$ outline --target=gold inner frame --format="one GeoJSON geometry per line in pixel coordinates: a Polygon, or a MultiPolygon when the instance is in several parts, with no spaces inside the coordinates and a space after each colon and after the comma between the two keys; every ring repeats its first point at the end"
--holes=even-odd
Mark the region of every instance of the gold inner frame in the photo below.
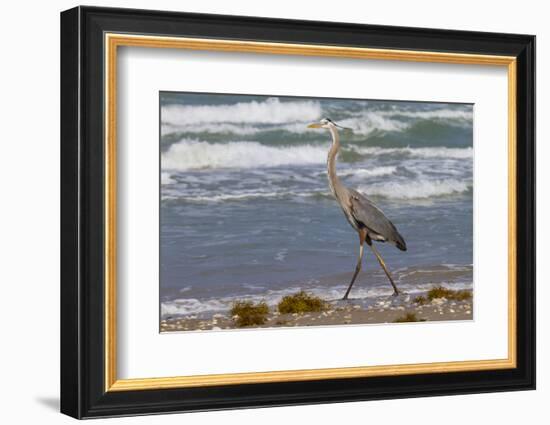
{"type": "Polygon", "coordinates": [[[122,391],[241,384],[397,375],[504,369],[516,368],[516,260],[517,256],[516,203],[516,58],[512,56],[501,56],[470,54],[331,46],[208,39],[169,37],[105,33],[105,40],[105,179],[105,327],[105,391],[122,391]],[[508,73],[508,356],[504,359],[352,367],[203,375],[122,379],[117,379],[116,268],[117,263],[116,248],[116,198],[116,150],[117,50],[119,46],[241,52],[270,54],[316,56],[399,61],[504,66],[508,73]]]}

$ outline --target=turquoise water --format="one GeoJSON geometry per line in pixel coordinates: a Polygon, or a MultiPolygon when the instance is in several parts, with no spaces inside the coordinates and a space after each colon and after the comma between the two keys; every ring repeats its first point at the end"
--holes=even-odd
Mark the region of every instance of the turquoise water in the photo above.
{"type": "MultiPolygon", "coordinates": [[[[402,252],[385,244],[377,245],[400,288],[410,293],[423,291],[437,283],[458,288],[472,288],[473,105],[456,104],[204,94],[162,92],[160,96],[161,116],[161,316],[206,315],[227,310],[235,299],[265,300],[273,305],[285,294],[305,289],[328,299],[341,299],[355,266],[359,240],[330,193],[326,175],[326,158],[331,138],[326,130],[307,129],[308,123],[327,117],[352,131],[341,132],[342,147],[337,170],[344,184],[360,191],[376,203],[397,227],[407,243],[408,251],[402,252]]],[[[391,287],[368,249],[365,266],[350,295],[367,301],[391,294],[391,287]]]]}

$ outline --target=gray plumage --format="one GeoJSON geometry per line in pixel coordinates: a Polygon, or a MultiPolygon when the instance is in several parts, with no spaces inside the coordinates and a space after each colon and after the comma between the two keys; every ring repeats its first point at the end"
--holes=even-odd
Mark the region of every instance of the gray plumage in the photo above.
{"type": "Polygon", "coordinates": [[[351,213],[356,221],[358,226],[365,226],[368,231],[367,235],[372,240],[391,243],[401,250],[406,252],[406,243],[394,225],[373,202],[357,191],[352,189],[348,189],[351,196],[351,213]]]}
{"type": "Polygon", "coordinates": [[[400,294],[382,258],[374,246],[372,241],[385,242],[392,244],[402,251],[406,251],[406,243],[394,225],[373,202],[356,190],[345,187],[341,182],[336,172],[336,160],[340,147],[338,127],[342,128],[326,117],[319,122],[309,125],[310,128],[324,128],[330,131],[332,138],[332,144],[328,154],[327,163],[328,180],[331,191],[339,204],[350,225],[358,232],[360,245],[359,257],[355,271],[350,284],[343,298],[347,298],[361,268],[363,252],[363,243],[366,242],[372,250],[391,283],[395,295],[400,294]]]}

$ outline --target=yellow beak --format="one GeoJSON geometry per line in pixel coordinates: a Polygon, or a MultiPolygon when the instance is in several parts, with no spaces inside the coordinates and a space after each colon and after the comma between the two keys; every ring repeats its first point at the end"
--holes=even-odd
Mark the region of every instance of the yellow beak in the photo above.
{"type": "Polygon", "coordinates": [[[312,123],[307,126],[307,128],[321,128],[322,124],[318,123],[312,123]]]}

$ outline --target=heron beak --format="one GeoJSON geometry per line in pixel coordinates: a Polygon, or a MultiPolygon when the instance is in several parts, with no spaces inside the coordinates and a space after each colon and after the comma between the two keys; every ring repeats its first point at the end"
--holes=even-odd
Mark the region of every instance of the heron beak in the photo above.
{"type": "Polygon", "coordinates": [[[322,124],[320,123],[312,123],[307,126],[307,128],[321,128],[322,126],[322,124]]]}

